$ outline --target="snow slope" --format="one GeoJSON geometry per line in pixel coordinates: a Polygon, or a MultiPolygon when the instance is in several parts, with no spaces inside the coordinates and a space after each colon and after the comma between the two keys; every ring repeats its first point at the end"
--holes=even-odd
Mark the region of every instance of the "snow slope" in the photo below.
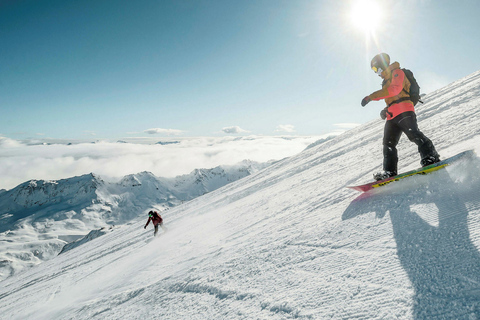
{"type": "Polygon", "coordinates": [[[115,225],[123,224],[139,216],[146,217],[146,212],[154,208],[162,211],[209,192],[264,168],[273,162],[261,163],[246,160],[236,165],[215,167],[211,169],[197,169],[188,174],[172,178],[162,178],[146,172],[126,176],[117,183],[106,182],[96,175],[91,174],[55,181],[32,180],[24,183],[11,190],[0,193],[0,281],[21,270],[57,256],[66,243],[87,236],[75,243],[70,243],[69,248],[75,247],[107,232],[115,225]]]}
{"type": "MultiPolygon", "coordinates": [[[[360,194],[344,186],[367,182],[372,173],[381,167],[381,142],[384,122],[375,120],[335,138],[320,143],[291,158],[276,163],[262,171],[169,210],[164,216],[169,231],[149,243],[152,234],[143,230],[144,219],[140,219],[2,282],[0,290],[0,313],[7,319],[350,319],[479,319],[480,313],[480,160],[475,158],[425,176],[408,178],[367,194],[360,194]]],[[[480,71],[471,75],[425,97],[425,104],[418,107],[419,127],[433,140],[443,158],[468,149],[480,150],[480,71]]],[[[403,137],[400,146],[400,168],[407,170],[418,166],[419,158],[415,146],[403,137]]]]}

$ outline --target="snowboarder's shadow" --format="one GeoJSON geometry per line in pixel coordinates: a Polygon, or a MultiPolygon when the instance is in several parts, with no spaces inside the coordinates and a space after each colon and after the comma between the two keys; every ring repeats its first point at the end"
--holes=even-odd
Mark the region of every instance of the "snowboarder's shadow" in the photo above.
{"type": "Polygon", "coordinates": [[[441,171],[427,184],[413,190],[399,190],[372,195],[363,194],[352,202],[342,216],[343,220],[350,219],[361,214],[375,212],[377,217],[383,217],[389,212],[397,248],[398,257],[412,284],[414,291],[413,315],[415,319],[425,319],[446,318],[450,319],[473,318],[480,318],[480,254],[471,240],[468,225],[468,209],[477,211],[480,206],[480,180],[466,193],[460,192],[446,171],[441,171]]]}

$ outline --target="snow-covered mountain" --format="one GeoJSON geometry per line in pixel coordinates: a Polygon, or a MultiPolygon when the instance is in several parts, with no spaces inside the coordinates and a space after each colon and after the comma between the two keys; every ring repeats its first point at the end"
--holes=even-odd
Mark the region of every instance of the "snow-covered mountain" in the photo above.
{"type": "MultiPolygon", "coordinates": [[[[188,174],[172,178],[162,178],[146,172],[126,176],[117,183],[106,182],[93,173],[77,177],[55,181],[32,180],[24,183],[9,191],[3,190],[0,195],[0,281],[24,268],[55,257],[62,249],[65,244],[83,237],[93,229],[95,236],[101,234],[100,230],[110,230],[109,226],[124,224],[139,216],[146,217],[146,211],[154,208],[162,211],[214,190],[231,182],[263,169],[272,163],[260,163],[246,160],[234,166],[221,166],[211,169],[197,169],[188,174]]],[[[75,246],[86,241],[79,241],[68,248],[75,246]]],[[[86,239],[92,238],[91,233],[86,239]]]]}
{"type": "MultiPolygon", "coordinates": [[[[261,171],[171,209],[163,214],[168,231],[152,241],[152,230],[144,231],[142,217],[35,267],[6,279],[0,288],[0,314],[7,319],[294,319],[480,319],[480,160],[476,157],[428,175],[408,178],[363,195],[345,186],[370,181],[372,173],[381,168],[383,121],[378,119],[331,139],[323,141],[290,158],[278,162],[261,171]]],[[[480,71],[424,97],[425,104],[417,107],[420,129],[433,140],[443,159],[470,148],[480,152],[480,71]]],[[[403,137],[399,147],[401,171],[418,167],[420,159],[415,145],[403,137]]],[[[382,109],[384,105],[372,103],[368,107],[382,109]]]]}

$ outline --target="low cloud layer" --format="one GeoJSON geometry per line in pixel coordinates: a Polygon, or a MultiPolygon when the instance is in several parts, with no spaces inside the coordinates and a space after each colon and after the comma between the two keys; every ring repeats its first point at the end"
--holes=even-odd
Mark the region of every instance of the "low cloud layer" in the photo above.
{"type": "Polygon", "coordinates": [[[170,177],[191,172],[194,168],[210,168],[220,165],[234,164],[246,159],[262,162],[274,159],[278,160],[300,152],[321,137],[290,137],[286,139],[279,137],[247,136],[245,137],[198,138],[180,138],[178,143],[166,145],[151,144],[118,143],[106,142],[92,143],[37,145],[28,145],[19,141],[0,137],[0,189],[10,189],[21,183],[33,179],[55,180],[84,174],[92,172],[107,178],[114,178],[121,177],[127,174],[149,171],[158,176],[170,177]]]}

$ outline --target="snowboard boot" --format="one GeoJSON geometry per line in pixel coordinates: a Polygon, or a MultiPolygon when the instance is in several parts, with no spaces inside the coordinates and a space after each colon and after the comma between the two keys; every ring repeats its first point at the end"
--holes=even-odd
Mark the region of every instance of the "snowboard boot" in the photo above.
{"type": "Polygon", "coordinates": [[[432,164],[436,163],[440,161],[440,158],[438,154],[437,154],[433,156],[428,156],[422,159],[421,162],[420,161],[422,167],[425,167],[432,164]]]}
{"type": "Polygon", "coordinates": [[[374,176],[374,180],[378,181],[386,179],[394,176],[398,174],[396,172],[388,171],[382,171],[377,173],[376,173],[372,176],[374,176]]]}

